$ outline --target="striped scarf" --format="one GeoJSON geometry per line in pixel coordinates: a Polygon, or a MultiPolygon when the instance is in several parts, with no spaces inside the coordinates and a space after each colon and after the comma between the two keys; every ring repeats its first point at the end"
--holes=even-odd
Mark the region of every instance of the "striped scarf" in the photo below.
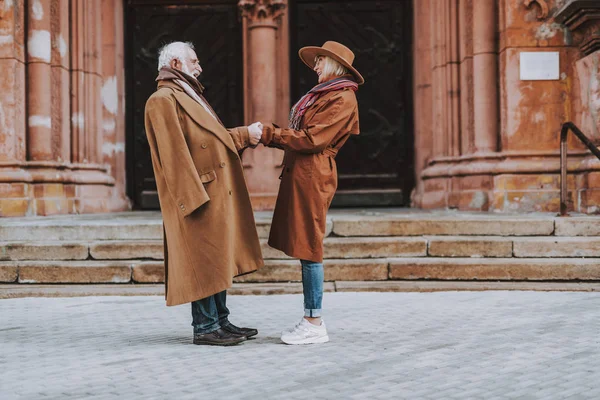
{"type": "Polygon", "coordinates": [[[358,84],[349,78],[344,76],[319,84],[314,87],[307,93],[295,104],[291,110],[289,118],[289,128],[296,130],[300,128],[301,121],[308,108],[313,105],[318,98],[326,92],[338,90],[345,88],[349,88],[355,91],[358,89],[358,84]]]}

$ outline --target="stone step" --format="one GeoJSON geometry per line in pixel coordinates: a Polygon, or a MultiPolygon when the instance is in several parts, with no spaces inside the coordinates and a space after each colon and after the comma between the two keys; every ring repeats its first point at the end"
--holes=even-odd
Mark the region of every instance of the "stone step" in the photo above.
{"type": "MultiPolygon", "coordinates": [[[[596,258],[481,258],[408,257],[402,258],[352,259],[333,259],[325,261],[325,281],[375,281],[398,280],[417,280],[530,281],[600,281],[600,259],[596,258]]],[[[0,283],[54,284],[65,283],[162,283],[164,279],[164,267],[162,261],[85,261],[8,261],[0,262],[0,283]]],[[[298,260],[267,260],[264,267],[254,273],[241,276],[234,280],[239,283],[295,282],[301,282],[301,268],[298,260]]]]}
{"type": "Polygon", "coordinates": [[[398,258],[389,260],[389,278],[393,280],[418,280],[422,279],[441,280],[509,280],[549,281],[556,280],[600,280],[600,258],[467,258],[398,258]]]}
{"type": "MultiPolygon", "coordinates": [[[[512,291],[547,291],[594,292],[600,291],[600,283],[580,282],[488,282],[444,281],[337,281],[324,283],[324,292],[429,292],[452,291],[487,291],[491,290],[512,291]]],[[[84,284],[47,285],[29,284],[24,285],[10,284],[0,284],[0,299],[5,299],[31,297],[72,297],[95,296],[165,296],[164,284],[84,284]]],[[[228,291],[228,295],[264,295],[299,294],[303,291],[301,283],[278,282],[280,283],[235,283],[228,291]]]]}
{"type": "Polygon", "coordinates": [[[339,218],[333,217],[333,233],[340,236],[411,236],[434,235],[468,235],[491,236],[539,236],[552,235],[554,231],[554,218],[548,216],[540,217],[514,217],[490,215],[439,216],[386,215],[380,216],[344,216],[339,218]]]}
{"type": "MultiPolygon", "coordinates": [[[[109,240],[105,241],[77,242],[68,241],[64,242],[57,241],[47,242],[0,242],[0,260],[84,260],[89,258],[97,260],[120,260],[151,259],[162,260],[164,257],[162,240],[109,240]]],[[[325,239],[325,252],[327,258],[368,258],[410,256],[427,256],[427,239],[415,237],[389,237],[345,238],[331,237],[325,239]]],[[[290,259],[285,254],[268,246],[267,239],[260,239],[264,259],[290,259]]]]}
{"type": "MultiPolygon", "coordinates": [[[[427,236],[423,237],[329,237],[325,239],[325,259],[349,259],[407,257],[507,257],[528,258],[555,257],[600,257],[600,237],[564,237],[548,236],[526,237],[474,236],[427,236]]],[[[0,260],[56,260],[163,260],[163,240],[109,240],[107,241],[75,242],[71,241],[27,242],[0,242],[0,260]]],[[[267,239],[260,239],[264,258],[268,260],[291,259],[285,254],[268,246],[267,239]]]]}
{"type": "MultiPolygon", "coordinates": [[[[515,215],[480,213],[429,212],[406,209],[390,209],[379,211],[332,210],[327,217],[327,236],[355,237],[376,236],[455,236],[460,235],[481,236],[600,236],[600,216],[592,216],[558,217],[551,213],[515,215]]],[[[116,240],[161,240],[163,232],[161,214],[156,212],[132,212],[126,213],[47,217],[7,218],[0,219],[0,238],[4,241],[46,241],[50,240],[71,241],[116,240]]],[[[268,238],[272,213],[256,212],[256,226],[260,238],[268,238]]]]}

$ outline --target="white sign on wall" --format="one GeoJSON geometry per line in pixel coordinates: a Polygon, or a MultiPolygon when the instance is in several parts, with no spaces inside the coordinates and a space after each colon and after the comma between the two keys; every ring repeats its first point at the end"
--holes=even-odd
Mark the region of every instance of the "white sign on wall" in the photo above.
{"type": "Polygon", "coordinates": [[[559,52],[520,52],[520,80],[559,80],[560,73],[559,62],[559,52]]]}

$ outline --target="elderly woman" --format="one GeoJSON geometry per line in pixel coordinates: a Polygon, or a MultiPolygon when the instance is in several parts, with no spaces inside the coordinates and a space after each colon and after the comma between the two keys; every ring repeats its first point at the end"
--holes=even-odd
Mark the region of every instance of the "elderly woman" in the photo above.
{"type": "Polygon", "coordinates": [[[272,125],[264,125],[261,142],[268,146],[285,149],[282,175],[268,244],[301,261],[304,299],[304,317],[293,329],[283,332],[281,339],[285,344],[302,344],[325,343],[329,340],[325,324],[321,316],[324,278],[323,261],[323,242],[326,226],[326,214],[337,187],[337,173],[335,156],[350,136],[359,132],[358,108],[355,92],[364,81],[360,74],[352,65],[354,58],[353,52],[340,43],[328,41],[321,47],[305,47],[299,50],[300,59],[318,74],[318,84],[299,100],[291,110],[288,130],[272,125]]]}

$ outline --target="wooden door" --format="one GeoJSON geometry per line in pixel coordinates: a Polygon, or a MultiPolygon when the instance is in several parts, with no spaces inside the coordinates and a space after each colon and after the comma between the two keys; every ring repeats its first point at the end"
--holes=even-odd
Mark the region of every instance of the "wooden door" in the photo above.
{"type": "Polygon", "coordinates": [[[411,0],[380,1],[376,0],[332,1],[290,0],[291,62],[292,104],[317,83],[316,74],[302,63],[297,55],[297,50],[304,46],[319,46],[328,40],[339,41],[354,51],[356,59],[354,64],[365,78],[365,84],[359,87],[357,94],[359,104],[361,135],[349,139],[336,158],[338,164],[339,178],[338,192],[332,206],[393,206],[408,205],[410,192],[414,186],[412,113],[412,17],[411,0]]]}
{"type": "Polygon", "coordinates": [[[241,24],[238,17],[237,0],[219,1],[182,0],[174,1],[128,0],[126,11],[127,144],[127,167],[128,193],[136,209],[158,209],[159,205],[149,148],[144,128],[144,107],[148,98],[156,89],[158,51],[164,44],[174,41],[193,41],[203,72],[199,79],[205,87],[205,96],[226,126],[238,126],[243,124],[243,92],[241,24]]]}

